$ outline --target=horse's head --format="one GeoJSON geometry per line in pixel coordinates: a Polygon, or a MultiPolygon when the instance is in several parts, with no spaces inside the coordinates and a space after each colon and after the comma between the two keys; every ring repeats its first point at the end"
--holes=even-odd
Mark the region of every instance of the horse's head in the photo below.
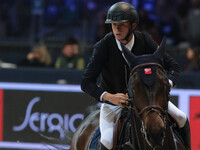
{"type": "Polygon", "coordinates": [[[152,147],[162,146],[164,141],[166,124],[165,119],[169,90],[170,90],[168,80],[165,74],[164,70],[162,66],[163,65],[163,61],[165,42],[165,38],[160,46],[154,54],[145,55],[139,56],[134,55],[122,45],[122,49],[126,59],[131,69],[131,75],[129,81],[129,95],[132,95],[134,100],[134,105],[135,111],[142,123],[141,130],[148,144],[152,147]]]}
{"type": "Polygon", "coordinates": [[[149,65],[151,66],[147,66],[140,68],[134,72],[131,78],[132,88],[134,92],[134,99],[135,107],[142,122],[142,131],[145,136],[145,138],[149,145],[153,147],[159,146],[163,146],[162,145],[164,141],[166,124],[165,119],[168,98],[169,88],[167,79],[163,71],[160,67],[149,65]],[[141,75],[141,71],[145,69],[146,69],[146,67],[151,69],[152,74],[154,74],[155,78],[156,79],[149,79],[152,80],[156,80],[151,84],[153,85],[148,85],[147,81],[142,81],[148,79],[144,77],[141,77],[146,75],[141,75]]]}

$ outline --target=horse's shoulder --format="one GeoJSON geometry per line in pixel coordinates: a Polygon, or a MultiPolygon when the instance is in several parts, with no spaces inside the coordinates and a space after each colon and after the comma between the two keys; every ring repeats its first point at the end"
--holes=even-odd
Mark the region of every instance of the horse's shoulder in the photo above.
{"type": "Polygon", "coordinates": [[[79,150],[80,148],[85,149],[89,149],[87,148],[90,141],[90,139],[92,136],[94,132],[99,125],[99,116],[100,112],[101,111],[97,110],[93,112],[88,115],[82,122],[77,129],[73,136],[71,146],[74,150],[79,150]]]}

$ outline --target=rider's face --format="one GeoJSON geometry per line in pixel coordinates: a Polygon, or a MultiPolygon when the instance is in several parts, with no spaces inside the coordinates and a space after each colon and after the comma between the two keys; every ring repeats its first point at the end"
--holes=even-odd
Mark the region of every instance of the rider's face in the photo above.
{"type": "Polygon", "coordinates": [[[123,23],[112,23],[112,28],[115,38],[120,41],[123,42],[124,39],[128,33],[130,28],[130,23],[129,22],[125,22],[123,23]]]}

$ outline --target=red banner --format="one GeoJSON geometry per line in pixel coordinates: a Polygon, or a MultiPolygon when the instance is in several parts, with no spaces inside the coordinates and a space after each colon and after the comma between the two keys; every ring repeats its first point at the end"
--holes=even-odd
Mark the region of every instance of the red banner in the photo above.
{"type": "Polygon", "coordinates": [[[191,138],[192,150],[200,150],[200,97],[190,97],[190,120],[191,134],[191,138]]]}

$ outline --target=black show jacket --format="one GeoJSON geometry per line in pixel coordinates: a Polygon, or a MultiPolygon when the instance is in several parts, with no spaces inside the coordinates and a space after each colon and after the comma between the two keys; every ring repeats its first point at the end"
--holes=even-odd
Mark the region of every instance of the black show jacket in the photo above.
{"type": "MultiPolygon", "coordinates": [[[[113,32],[107,34],[104,38],[95,44],[93,53],[87,66],[84,72],[81,85],[81,89],[86,93],[93,97],[99,101],[102,93],[106,91],[113,94],[120,93],[124,93],[127,88],[126,83],[128,81],[130,72],[128,65],[124,59],[118,47],[113,32]],[[100,86],[97,85],[97,80],[100,74],[102,75],[102,78],[100,86]]],[[[136,56],[146,54],[151,54],[157,49],[158,45],[153,40],[150,35],[144,32],[134,31],[135,41],[132,50],[131,50],[136,56]]],[[[175,84],[177,80],[180,69],[178,64],[167,54],[165,54],[164,59],[164,68],[169,79],[173,81],[173,84],[175,84]]]]}

